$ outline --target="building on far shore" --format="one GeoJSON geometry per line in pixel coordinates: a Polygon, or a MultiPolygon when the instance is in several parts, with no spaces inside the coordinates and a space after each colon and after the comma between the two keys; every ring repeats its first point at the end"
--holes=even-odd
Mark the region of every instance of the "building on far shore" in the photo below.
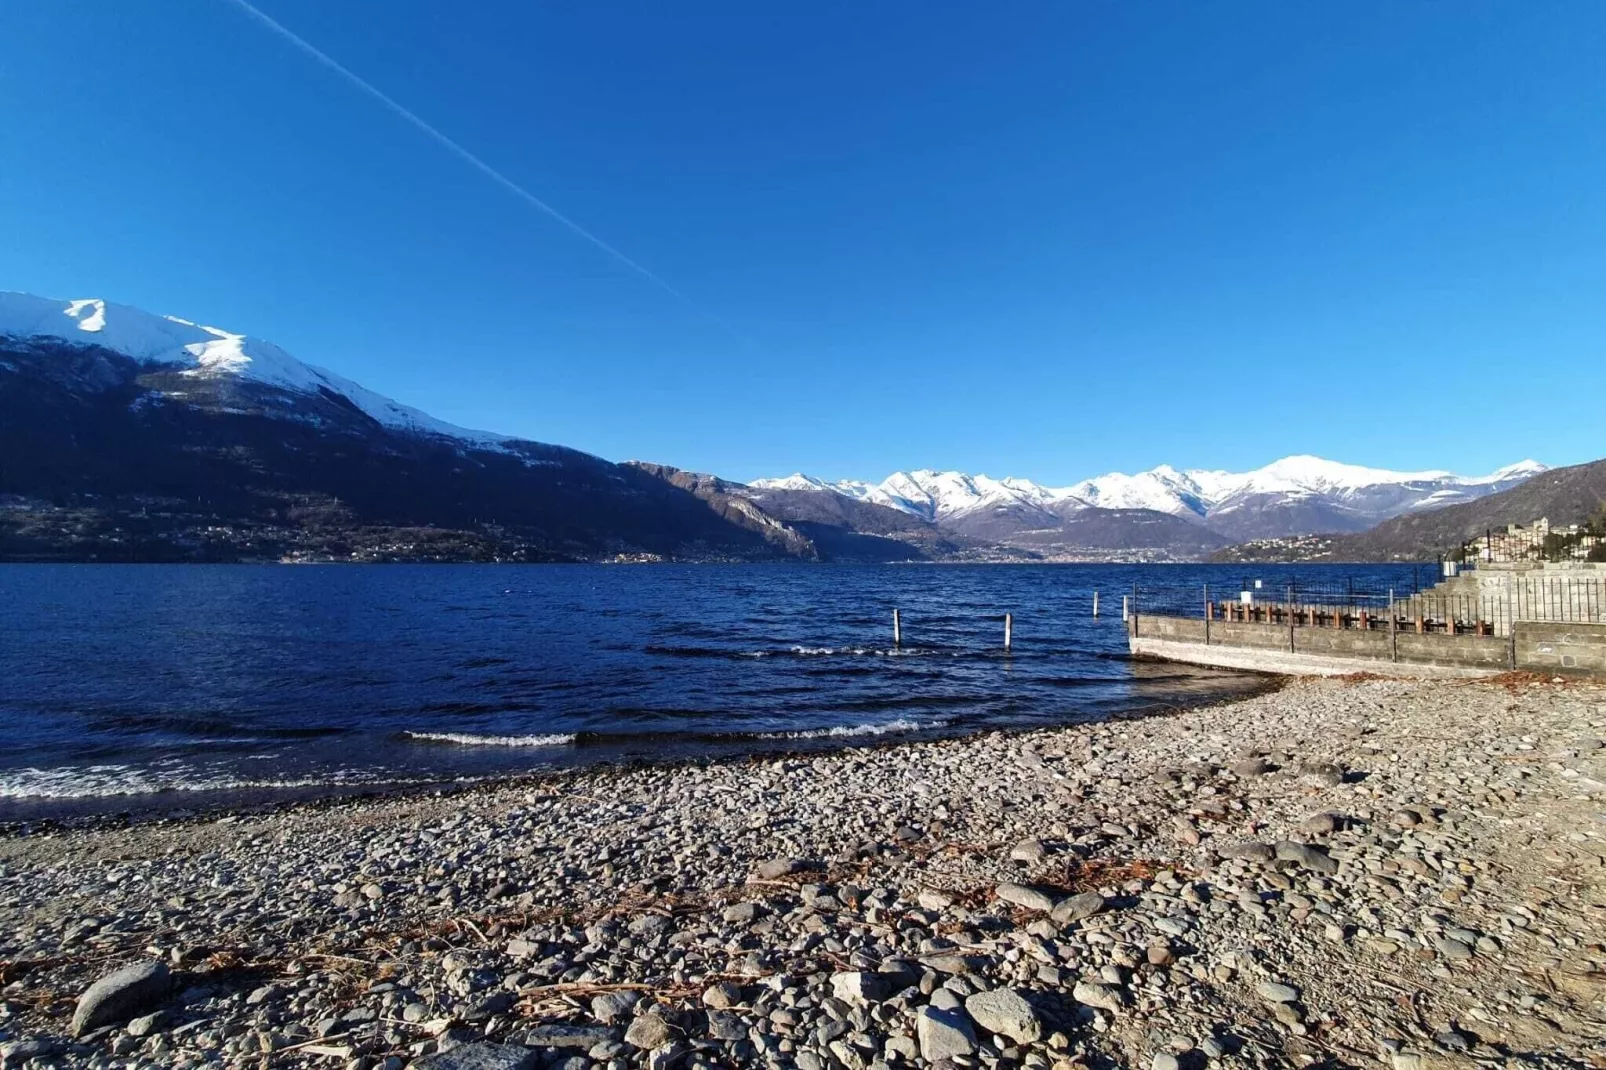
{"type": "Polygon", "coordinates": [[[1552,525],[1547,518],[1541,518],[1526,525],[1510,524],[1503,530],[1490,529],[1485,535],[1465,542],[1456,556],[1463,562],[1514,563],[1529,561],[1606,561],[1606,527],[1599,521],[1564,526],[1552,525]]]}

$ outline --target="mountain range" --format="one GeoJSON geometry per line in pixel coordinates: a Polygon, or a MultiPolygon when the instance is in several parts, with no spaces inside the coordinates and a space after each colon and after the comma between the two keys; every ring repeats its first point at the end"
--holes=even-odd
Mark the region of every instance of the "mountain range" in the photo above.
{"type": "Polygon", "coordinates": [[[1197,559],[1232,543],[1314,532],[1359,532],[1385,520],[1470,502],[1521,484],[1546,467],[1528,460],[1476,478],[1441,472],[1388,472],[1298,455],[1246,473],[1159,467],[1136,475],[1108,474],[1063,487],[924,469],[896,473],[879,483],[822,481],[802,474],[744,484],[644,461],[617,464],[571,449],[450,425],[250,336],[95,299],[65,301],[0,291],[0,558],[477,560],[714,559],[1004,560],[1197,559]]]}
{"type": "Polygon", "coordinates": [[[1009,543],[1075,545],[1088,521],[1121,515],[1146,522],[1153,546],[1237,542],[1319,532],[1340,533],[1363,531],[1391,517],[1467,502],[1508,489],[1547,469],[1528,459],[1483,476],[1465,477],[1443,471],[1399,472],[1343,464],[1311,456],[1291,456],[1245,474],[1203,469],[1182,471],[1167,465],[1133,475],[1112,473],[1061,487],[1045,486],[1026,479],[921,470],[895,473],[877,484],[858,481],[829,482],[802,474],[756,480],[750,485],[757,501],[774,494],[830,494],[903,512],[954,533],[1009,543]],[[1170,521],[1194,526],[1192,532],[1170,521]]]}

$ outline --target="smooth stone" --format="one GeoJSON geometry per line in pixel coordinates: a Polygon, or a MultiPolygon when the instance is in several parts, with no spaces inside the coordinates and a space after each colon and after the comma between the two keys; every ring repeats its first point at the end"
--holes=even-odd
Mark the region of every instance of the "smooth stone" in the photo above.
{"type": "Polygon", "coordinates": [[[1001,900],[1028,909],[1043,912],[1051,912],[1055,905],[1054,900],[1046,893],[1034,887],[1012,883],[1004,883],[997,886],[996,895],[1001,900]]]}
{"type": "Polygon", "coordinates": [[[6,1067],[21,1066],[32,1060],[40,1060],[49,1059],[60,1051],[61,1045],[54,1040],[47,1038],[24,1038],[0,1044],[0,1065],[6,1067]]]}
{"type": "Polygon", "coordinates": [[[1106,907],[1106,900],[1100,893],[1090,891],[1071,896],[1054,905],[1050,913],[1051,920],[1061,925],[1086,919],[1097,914],[1106,907]]]}
{"type": "Polygon", "coordinates": [[[104,1025],[127,1019],[167,996],[171,988],[171,977],[167,965],[156,960],[130,964],[99,979],[79,997],[71,1025],[73,1035],[78,1036],[104,1025]]]}
{"type": "Polygon", "coordinates": [[[1335,874],[1338,870],[1338,863],[1322,849],[1293,841],[1284,840],[1277,843],[1274,848],[1276,858],[1281,861],[1290,861],[1307,870],[1327,875],[1335,874]]]}

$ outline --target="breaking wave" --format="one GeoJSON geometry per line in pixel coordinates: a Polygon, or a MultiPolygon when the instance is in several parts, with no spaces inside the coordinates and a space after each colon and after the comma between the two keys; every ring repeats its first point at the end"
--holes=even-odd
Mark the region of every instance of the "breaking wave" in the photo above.
{"type": "Polygon", "coordinates": [[[549,747],[570,745],[576,742],[578,736],[573,733],[522,735],[486,735],[450,732],[407,732],[402,735],[411,741],[469,746],[512,747],[549,747]]]}
{"type": "Polygon", "coordinates": [[[186,763],[158,763],[143,767],[120,764],[106,764],[48,769],[31,767],[0,772],[0,799],[61,799],[151,795],[175,792],[233,792],[237,791],[315,789],[346,785],[407,783],[417,779],[357,771],[342,771],[310,777],[253,777],[216,769],[197,768],[186,763]]]}
{"type": "Polygon", "coordinates": [[[777,732],[757,733],[754,738],[765,739],[791,739],[796,740],[809,739],[858,737],[920,731],[945,727],[950,722],[942,721],[923,723],[907,719],[898,719],[889,722],[865,723],[833,726],[828,728],[807,729],[777,732]]]}

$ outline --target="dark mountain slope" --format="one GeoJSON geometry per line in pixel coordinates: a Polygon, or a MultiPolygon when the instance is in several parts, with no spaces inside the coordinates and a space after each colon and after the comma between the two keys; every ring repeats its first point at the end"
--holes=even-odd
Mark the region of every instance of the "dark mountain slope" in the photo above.
{"type": "Polygon", "coordinates": [[[1408,514],[1387,521],[1363,533],[1333,539],[1329,559],[1347,561],[1426,560],[1458,548],[1464,541],[1513,523],[1525,524],[1543,517],[1560,526],[1582,522],[1597,512],[1606,501],[1606,460],[1543,472],[1510,489],[1470,502],[1432,511],[1408,514]]]}
{"type": "MultiPolygon", "coordinates": [[[[616,465],[577,451],[528,442],[506,442],[498,450],[447,437],[405,433],[383,426],[340,394],[294,392],[238,377],[200,377],[140,364],[108,349],[42,339],[0,338],[0,495],[54,503],[119,529],[137,527],[129,515],[155,506],[172,521],[150,538],[182,543],[168,556],[185,557],[196,527],[236,528],[260,534],[246,539],[260,553],[294,550],[310,532],[322,546],[334,528],[449,530],[488,553],[535,559],[581,559],[625,553],[697,558],[764,558],[785,556],[793,550],[718,514],[692,493],[631,466],[616,465]]],[[[0,555],[18,550],[0,540],[0,555]]]]}

